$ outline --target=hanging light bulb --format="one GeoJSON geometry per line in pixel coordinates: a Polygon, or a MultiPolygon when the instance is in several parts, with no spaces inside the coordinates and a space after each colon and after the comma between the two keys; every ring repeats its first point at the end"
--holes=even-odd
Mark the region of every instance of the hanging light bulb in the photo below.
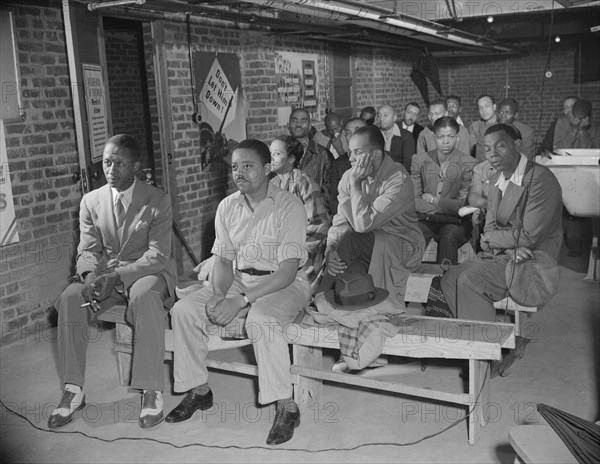
{"type": "Polygon", "coordinates": [[[556,43],[559,43],[561,41],[561,37],[557,35],[556,37],[555,35],[555,39],[554,39],[556,43]]]}
{"type": "Polygon", "coordinates": [[[493,23],[494,21],[494,17],[490,15],[490,16],[487,17],[487,22],[489,23],[493,23]]]}

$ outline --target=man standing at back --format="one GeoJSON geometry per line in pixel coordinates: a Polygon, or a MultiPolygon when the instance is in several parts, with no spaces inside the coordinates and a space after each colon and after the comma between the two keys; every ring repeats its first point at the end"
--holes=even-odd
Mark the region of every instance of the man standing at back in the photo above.
{"type": "Polygon", "coordinates": [[[460,97],[456,95],[448,95],[445,101],[447,109],[447,116],[453,117],[459,125],[464,127],[465,125],[460,115],[462,101],[460,97]]]}
{"type": "Polygon", "coordinates": [[[396,114],[394,108],[390,105],[386,105],[381,106],[378,110],[376,121],[376,125],[378,125],[384,137],[385,145],[385,153],[389,155],[392,160],[403,165],[407,171],[410,171],[412,156],[415,152],[415,142],[411,133],[404,129],[401,129],[396,123],[396,114]]]}
{"type": "Polygon", "coordinates": [[[385,154],[383,134],[374,126],[366,126],[356,129],[349,144],[352,168],[345,173],[339,185],[338,210],[328,234],[325,256],[327,274],[321,283],[320,290],[329,290],[334,283],[336,275],[345,272],[372,274],[375,286],[384,288],[389,291],[391,300],[399,306],[403,306],[407,280],[411,272],[419,266],[425,243],[417,222],[412,181],[405,168],[385,154]]]}
{"type": "Polygon", "coordinates": [[[311,124],[310,115],[306,109],[302,108],[298,108],[293,110],[290,116],[288,128],[291,136],[299,140],[304,145],[304,153],[302,157],[299,161],[298,166],[301,170],[315,181],[320,188],[326,205],[330,205],[330,198],[332,194],[330,187],[331,166],[334,159],[333,155],[325,148],[317,144],[309,135],[311,124]]]}

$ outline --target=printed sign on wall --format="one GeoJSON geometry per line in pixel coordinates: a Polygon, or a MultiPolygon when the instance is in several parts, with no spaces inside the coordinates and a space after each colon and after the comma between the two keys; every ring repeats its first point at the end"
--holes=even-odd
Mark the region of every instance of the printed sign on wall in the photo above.
{"type": "Polygon", "coordinates": [[[19,242],[18,231],[15,214],[7,154],[5,141],[4,124],[0,119],[0,246],[4,246],[10,244],[19,242]]]}
{"type": "Polygon", "coordinates": [[[275,69],[278,85],[277,89],[278,99],[278,126],[284,126],[288,124],[290,115],[293,109],[303,107],[309,112],[313,120],[319,120],[319,106],[317,90],[317,70],[318,54],[311,54],[275,51],[275,69]]]}
{"type": "Polygon", "coordinates": [[[89,131],[89,135],[91,156],[92,163],[102,160],[104,146],[108,138],[108,123],[106,111],[106,97],[102,72],[102,68],[98,65],[86,64],[82,64],[86,107],[89,131]]]}
{"type": "Polygon", "coordinates": [[[202,164],[225,157],[230,147],[246,138],[246,123],[243,100],[243,90],[241,84],[241,74],[238,55],[228,53],[201,52],[193,52],[193,66],[194,72],[196,111],[199,117],[200,139],[202,164]]]}

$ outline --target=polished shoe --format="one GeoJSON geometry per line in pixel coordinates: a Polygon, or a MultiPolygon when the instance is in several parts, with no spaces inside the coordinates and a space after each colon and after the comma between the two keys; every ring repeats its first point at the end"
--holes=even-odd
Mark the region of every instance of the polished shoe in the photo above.
{"type": "Polygon", "coordinates": [[[293,437],[294,429],[300,425],[300,413],[299,408],[292,412],[293,411],[287,411],[283,405],[277,405],[277,409],[274,421],[266,442],[269,445],[276,445],[284,443],[288,441],[293,437]]]}
{"type": "Polygon", "coordinates": [[[173,423],[181,422],[190,419],[196,410],[206,410],[213,406],[213,394],[211,390],[207,393],[203,395],[197,394],[190,390],[180,404],[169,413],[165,419],[166,422],[173,423]]]}
{"type": "Polygon", "coordinates": [[[82,409],[85,405],[85,396],[80,388],[67,384],[63,393],[62,399],[57,407],[50,416],[48,422],[48,429],[56,429],[64,426],[72,421],[75,411],[82,409]]]}
{"type": "Polygon", "coordinates": [[[163,412],[163,406],[162,391],[144,390],[142,396],[142,401],[141,410],[138,422],[141,428],[151,428],[161,423],[164,419],[163,412]]]}

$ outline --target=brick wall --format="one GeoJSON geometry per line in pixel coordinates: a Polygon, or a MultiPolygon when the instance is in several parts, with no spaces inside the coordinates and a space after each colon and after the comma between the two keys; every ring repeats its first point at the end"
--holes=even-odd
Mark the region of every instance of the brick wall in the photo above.
{"type": "Polygon", "coordinates": [[[76,152],[73,115],[61,11],[57,8],[35,8],[23,7],[15,10],[16,37],[24,108],[26,116],[24,122],[5,125],[7,152],[20,242],[0,248],[0,320],[3,344],[25,335],[22,329],[33,330],[38,326],[46,326],[48,310],[72,273],[77,211],[81,193],[79,184],[73,182],[71,175],[78,171],[78,157],[76,152]]]}
{"type": "Polygon", "coordinates": [[[575,47],[566,43],[552,44],[549,70],[553,73],[551,78],[543,78],[547,52],[547,43],[541,42],[530,45],[527,56],[503,58],[467,58],[451,60],[440,60],[440,76],[445,93],[459,94],[463,100],[463,120],[472,121],[479,117],[475,99],[483,93],[489,93],[495,96],[498,101],[506,97],[514,98],[519,104],[519,120],[540,131],[540,143],[552,121],[562,109],[562,100],[569,95],[578,95],[591,101],[593,106],[593,119],[600,120],[600,81],[578,84],[574,83],[574,71],[575,47]],[[540,97],[542,78],[544,82],[544,91],[543,103],[540,97]],[[540,106],[542,116],[540,124],[540,106]]]}

